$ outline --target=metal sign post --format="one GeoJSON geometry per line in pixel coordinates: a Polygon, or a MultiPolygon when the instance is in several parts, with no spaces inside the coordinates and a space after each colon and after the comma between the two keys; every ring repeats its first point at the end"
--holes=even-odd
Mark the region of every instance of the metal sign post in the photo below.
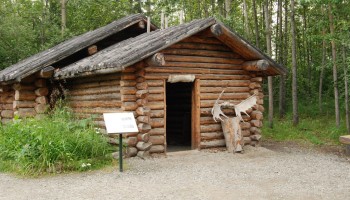
{"type": "Polygon", "coordinates": [[[109,134],[119,134],[119,171],[123,173],[123,155],[122,134],[125,133],[137,133],[138,131],[137,125],[134,117],[133,113],[124,112],[122,113],[105,113],[103,114],[106,127],[108,135],[109,134]]]}

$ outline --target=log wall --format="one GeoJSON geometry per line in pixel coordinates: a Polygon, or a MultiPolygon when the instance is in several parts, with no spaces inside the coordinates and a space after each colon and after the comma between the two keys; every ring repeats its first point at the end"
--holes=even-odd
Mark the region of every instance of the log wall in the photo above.
{"type": "MultiPolygon", "coordinates": [[[[165,59],[165,66],[156,66],[148,65],[145,69],[145,76],[149,92],[148,101],[148,105],[151,109],[150,119],[152,128],[150,132],[150,142],[156,141],[152,147],[150,152],[157,152],[160,148],[162,153],[165,148],[160,146],[166,146],[166,124],[165,115],[166,111],[165,98],[165,88],[164,84],[170,75],[184,75],[188,74],[195,75],[195,79],[199,79],[200,109],[200,141],[199,148],[205,148],[225,146],[225,142],[220,123],[215,122],[212,118],[211,109],[222,90],[225,89],[225,92],[221,99],[236,104],[247,98],[256,91],[259,95],[258,105],[249,111],[250,117],[242,115],[246,121],[241,123],[245,143],[248,144],[256,145],[261,136],[262,114],[263,110],[262,101],[263,94],[261,88],[262,78],[258,77],[254,74],[243,69],[242,65],[245,60],[219,41],[213,37],[208,37],[201,35],[195,35],[180,42],[162,51],[165,59]]],[[[235,116],[233,110],[223,110],[229,116],[235,116]]]]}
{"type": "Polygon", "coordinates": [[[122,106],[125,106],[122,101],[121,94],[122,93],[120,84],[122,79],[124,79],[121,73],[116,74],[111,74],[102,76],[98,76],[68,80],[66,84],[67,93],[66,97],[70,106],[75,114],[79,117],[83,118],[92,117],[94,121],[100,128],[105,129],[105,124],[103,118],[103,113],[112,112],[118,112],[122,111],[122,106]]]}

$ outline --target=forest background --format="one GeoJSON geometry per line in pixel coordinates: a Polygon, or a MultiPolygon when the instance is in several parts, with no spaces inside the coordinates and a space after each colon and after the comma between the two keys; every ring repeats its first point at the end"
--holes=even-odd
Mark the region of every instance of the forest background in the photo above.
{"type": "Polygon", "coordinates": [[[112,21],[133,13],[143,13],[151,18],[152,22],[161,27],[161,12],[166,15],[168,26],[178,25],[182,18],[185,23],[195,19],[213,16],[220,20],[251,43],[289,69],[287,76],[271,77],[266,80],[264,87],[266,109],[265,120],[264,137],[279,140],[288,140],[293,139],[310,142],[316,144],[336,144],[339,136],[350,132],[349,124],[348,91],[348,72],[350,61],[350,1],[344,0],[207,0],[0,0],[0,69],[3,69],[29,56],[46,49],[74,36],[105,25],[112,21]]]}

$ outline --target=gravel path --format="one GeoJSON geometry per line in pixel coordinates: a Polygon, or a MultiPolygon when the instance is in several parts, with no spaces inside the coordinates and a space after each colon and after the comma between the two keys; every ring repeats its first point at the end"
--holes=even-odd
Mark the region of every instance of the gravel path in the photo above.
{"type": "Polygon", "coordinates": [[[22,179],[0,173],[0,199],[116,199],[141,199],[145,200],[152,199],[201,199],[256,199],[309,199],[350,199],[350,163],[349,158],[341,158],[334,155],[290,148],[283,149],[283,151],[271,150],[261,147],[257,148],[245,147],[246,151],[244,154],[229,154],[225,152],[192,151],[171,153],[166,157],[161,157],[144,160],[136,158],[128,159],[128,170],[122,174],[115,169],[106,169],[98,171],[85,173],[61,175],[36,179],[22,179]]]}

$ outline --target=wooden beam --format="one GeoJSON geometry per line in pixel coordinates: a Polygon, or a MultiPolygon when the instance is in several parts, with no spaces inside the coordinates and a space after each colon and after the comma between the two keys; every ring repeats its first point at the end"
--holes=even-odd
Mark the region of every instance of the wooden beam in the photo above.
{"type": "Polygon", "coordinates": [[[49,67],[46,67],[42,69],[38,72],[36,73],[36,77],[43,78],[51,78],[54,72],[55,68],[51,66],[47,66],[49,67]]]}
{"type": "Polygon", "coordinates": [[[91,45],[93,46],[88,47],[87,51],[88,49],[88,55],[90,56],[96,53],[97,53],[98,49],[96,45],[91,45]]]}
{"type": "Polygon", "coordinates": [[[243,69],[249,71],[263,71],[267,70],[270,65],[268,61],[261,59],[263,60],[259,60],[247,61],[242,64],[243,69]]]}
{"type": "Polygon", "coordinates": [[[147,59],[146,60],[147,65],[150,66],[163,66],[165,65],[165,61],[164,54],[160,53],[157,53],[153,55],[147,59]]]}

